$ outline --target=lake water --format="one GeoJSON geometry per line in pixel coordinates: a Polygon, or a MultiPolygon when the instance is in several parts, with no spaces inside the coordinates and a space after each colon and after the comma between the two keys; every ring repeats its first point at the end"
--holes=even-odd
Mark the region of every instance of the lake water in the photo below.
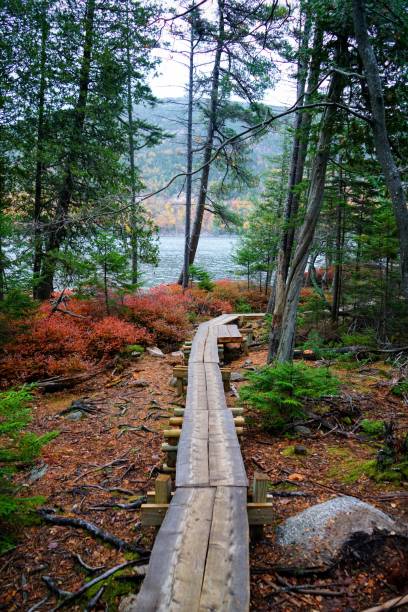
{"type": "MultiPolygon", "coordinates": [[[[211,277],[215,279],[228,278],[237,278],[237,271],[231,256],[237,243],[237,236],[233,235],[213,236],[204,236],[200,238],[195,264],[201,266],[210,273],[211,277]]],[[[183,265],[184,240],[184,236],[162,236],[160,239],[160,261],[158,267],[148,266],[143,267],[143,281],[144,286],[153,286],[165,283],[171,283],[176,282],[183,265]]]]}

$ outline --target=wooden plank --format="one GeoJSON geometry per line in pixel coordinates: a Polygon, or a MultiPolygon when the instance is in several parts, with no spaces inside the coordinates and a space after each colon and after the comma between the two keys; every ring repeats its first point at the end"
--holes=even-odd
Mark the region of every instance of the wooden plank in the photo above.
{"type": "Polygon", "coordinates": [[[209,327],[207,323],[200,325],[193,339],[189,359],[189,363],[199,362],[203,362],[204,356],[205,345],[209,327]]]}
{"type": "Polygon", "coordinates": [[[188,383],[185,408],[186,413],[199,411],[199,410],[208,410],[207,401],[207,393],[206,382],[205,367],[204,363],[193,363],[189,362],[188,377],[188,383]]]}
{"type": "Polygon", "coordinates": [[[205,489],[178,489],[175,494],[167,512],[161,528],[156,538],[150,559],[149,568],[135,603],[131,603],[125,608],[126,612],[194,612],[198,610],[205,565],[215,494],[215,489],[207,488],[205,489]]]}
{"type": "Polygon", "coordinates": [[[205,364],[205,371],[208,409],[212,410],[217,409],[225,409],[227,408],[221,372],[217,364],[209,364],[205,364]]]}
{"type": "Polygon", "coordinates": [[[206,566],[199,608],[200,612],[220,611],[225,612],[246,612],[249,608],[249,534],[246,507],[246,498],[247,492],[245,487],[217,487],[213,513],[206,566]]]}
{"type": "MultiPolygon", "coordinates": [[[[216,410],[209,410],[209,419],[208,423],[209,439],[211,439],[215,436],[227,440],[236,440],[235,422],[231,410],[227,409],[223,410],[216,410]]],[[[243,425],[243,423],[239,423],[239,427],[243,425]]]]}
{"type": "Polygon", "coordinates": [[[218,341],[219,343],[240,342],[244,339],[243,338],[237,326],[235,325],[221,325],[217,327],[218,341]]]}
{"type": "Polygon", "coordinates": [[[210,328],[206,340],[204,352],[204,363],[212,363],[219,364],[218,344],[216,331],[210,328]]]}
{"type": "Polygon", "coordinates": [[[208,446],[209,460],[209,481],[211,486],[221,486],[248,487],[248,481],[237,437],[226,440],[220,436],[210,435],[208,446]]]}
{"type": "Polygon", "coordinates": [[[227,326],[230,337],[238,340],[242,339],[242,335],[239,330],[237,325],[229,325],[227,326]]]}
{"type": "Polygon", "coordinates": [[[195,415],[192,420],[187,420],[183,427],[181,437],[178,446],[176,468],[176,487],[184,487],[197,486],[201,487],[209,485],[209,463],[208,430],[208,412],[201,411],[195,415]],[[200,415],[200,421],[198,425],[194,424],[194,419],[200,415]]]}

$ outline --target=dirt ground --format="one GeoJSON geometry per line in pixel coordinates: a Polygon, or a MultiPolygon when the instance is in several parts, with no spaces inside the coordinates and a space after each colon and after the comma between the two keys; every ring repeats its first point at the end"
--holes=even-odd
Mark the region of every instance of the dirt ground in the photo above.
{"type": "MultiPolygon", "coordinates": [[[[84,519],[130,543],[150,550],[155,530],[141,528],[139,510],[122,508],[114,504],[130,504],[151,490],[164,458],[161,453],[162,435],[175,404],[183,405],[170,383],[173,366],[181,362],[175,357],[155,358],[145,354],[141,359],[125,364],[124,369],[101,375],[68,392],[38,395],[35,404],[32,430],[41,433],[57,429],[60,435],[46,446],[35,468],[44,468],[39,478],[31,482],[32,470],[18,475],[25,494],[45,496],[44,507],[64,515],[84,519]],[[91,401],[92,413],[76,422],[59,414],[77,399],[91,401]]],[[[264,539],[251,546],[251,610],[360,610],[408,591],[408,552],[383,549],[380,559],[345,559],[324,575],[291,576],[279,564],[279,557],[274,542],[274,529],[277,523],[309,506],[342,494],[353,495],[408,523],[408,484],[375,483],[363,473],[345,479],[350,470],[376,454],[377,442],[361,441],[358,435],[341,436],[335,428],[331,433],[311,424],[312,435],[296,438],[270,435],[263,431],[257,414],[247,410],[247,424],[241,447],[250,479],[255,470],[268,474],[272,491],[289,494],[273,498],[277,522],[265,529],[264,539]],[[296,443],[306,447],[306,455],[289,454],[296,443]],[[305,496],[290,495],[295,491],[305,496]]],[[[46,611],[55,608],[57,599],[43,579],[65,591],[75,591],[100,572],[132,559],[132,555],[101,542],[83,529],[39,523],[23,529],[15,549],[0,558],[0,611],[46,611]]],[[[343,382],[343,400],[345,404],[356,406],[362,415],[377,418],[398,417],[399,427],[408,427],[408,407],[401,400],[390,395],[387,368],[382,364],[374,364],[364,371],[337,371],[343,382]]],[[[131,566],[110,581],[94,606],[86,609],[115,610],[121,595],[138,590],[141,578],[131,566]]],[[[243,367],[248,359],[255,365],[265,363],[266,353],[262,348],[231,363],[234,372],[243,367]]],[[[84,609],[84,601],[70,605],[72,610],[84,609]]],[[[228,404],[237,402],[233,394],[228,394],[228,404]]],[[[97,586],[91,595],[99,595],[97,586]]]]}

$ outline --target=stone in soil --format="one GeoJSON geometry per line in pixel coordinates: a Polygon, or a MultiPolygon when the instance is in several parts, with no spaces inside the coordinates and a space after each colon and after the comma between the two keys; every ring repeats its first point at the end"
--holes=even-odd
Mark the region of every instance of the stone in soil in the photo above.
{"type": "Polygon", "coordinates": [[[234,371],[236,372],[231,372],[231,375],[230,380],[233,382],[241,382],[245,380],[245,377],[239,372],[238,372],[234,371]]]}
{"type": "Polygon", "coordinates": [[[294,453],[297,455],[307,455],[307,449],[305,446],[301,445],[295,445],[294,448],[294,453]]]}
{"type": "Polygon", "coordinates": [[[280,565],[284,565],[298,568],[327,567],[337,558],[343,547],[356,532],[369,535],[378,530],[387,533],[404,533],[403,527],[387,515],[375,507],[350,496],[341,496],[311,507],[285,521],[276,530],[276,542],[281,550],[280,565]]]}
{"type": "Polygon", "coordinates": [[[158,357],[165,357],[164,353],[157,347],[149,347],[148,346],[147,351],[151,356],[158,357]]]}
{"type": "Polygon", "coordinates": [[[86,415],[84,412],[83,412],[79,410],[74,410],[76,411],[72,411],[65,415],[65,418],[72,421],[77,421],[87,416],[86,415]]]}
{"type": "Polygon", "coordinates": [[[305,426],[299,425],[298,425],[294,427],[294,432],[299,434],[307,436],[312,434],[312,433],[311,429],[305,426]]]}

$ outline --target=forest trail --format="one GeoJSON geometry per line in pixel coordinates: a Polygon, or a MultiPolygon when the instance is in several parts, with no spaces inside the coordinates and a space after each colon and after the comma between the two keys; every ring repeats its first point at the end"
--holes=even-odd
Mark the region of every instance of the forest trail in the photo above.
{"type": "Polygon", "coordinates": [[[227,610],[242,612],[249,610],[249,530],[247,512],[247,492],[248,484],[232,412],[227,406],[220,366],[224,348],[220,342],[239,342],[243,340],[236,325],[230,325],[246,315],[222,315],[198,326],[189,352],[187,392],[181,434],[178,444],[175,480],[176,490],[154,544],[149,564],[149,570],[135,601],[123,606],[123,611],[154,612],[158,610],[227,610]]]}
{"type": "MultiPolygon", "coordinates": [[[[127,541],[151,548],[155,533],[153,528],[141,529],[140,510],[122,508],[113,504],[131,504],[151,489],[158,469],[164,461],[161,451],[162,435],[175,405],[183,405],[170,383],[172,368],[181,361],[169,354],[160,359],[145,354],[139,361],[124,363],[122,371],[105,372],[70,391],[38,396],[34,411],[33,430],[40,433],[59,429],[60,435],[43,449],[43,456],[36,468],[47,465],[47,472],[32,483],[27,472],[19,475],[28,495],[42,495],[47,498],[45,505],[66,516],[84,519],[127,541]],[[75,422],[58,414],[79,399],[92,400],[96,412],[75,422]]],[[[273,500],[277,523],[311,505],[327,500],[337,494],[352,495],[375,505],[387,513],[408,521],[408,512],[404,487],[390,484],[376,484],[364,476],[344,482],[348,469],[372,457],[376,444],[362,444],[356,437],[316,431],[295,437],[273,436],[262,430],[258,413],[250,409],[241,447],[247,475],[250,482],[255,471],[263,471],[270,479],[270,491],[280,493],[273,500]],[[308,456],[295,455],[291,452],[295,444],[305,445],[308,456]]],[[[81,529],[39,524],[25,528],[16,549],[0,564],[0,601],[7,611],[26,611],[48,596],[40,611],[53,610],[56,601],[42,580],[42,576],[51,576],[60,589],[73,592],[100,572],[90,572],[81,567],[76,554],[90,566],[108,569],[126,561],[130,554],[108,546],[81,529]]],[[[369,601],[375,602],[384,591],[384,579],[393,584],[393,578],[384,570],[382,578],[369,568],[340,566],[332,577],[286,577],[292,587],[304,583],[317,584],[329,591],[334,581],[339,585],[335,590],[344,592],[343,596],[331,597],[282,591],[281,576],[275,569],[279,564],[279,556],[274,544],[274,526],[265,528],[265,540],[250,548],[251,610],[279,610],[303,608],[320,610],[352,608],[362,610],[369,601]]],[[[353,370],[335,368],[343,382],[344,400],[337,402],[344,412],[351,405],[375,419],[398,415],[400,426],[408,425],[408,408],[400,399],[390,394],[388,382],[389,366],[379,362],[353,370]]],[[[103,610],[106,603],[115,611],[121,596],[137,591],[141,578],[130,570],[128,581],[122,577],[108,582],[97,610],[103,610]]],[[[231,364],[232,371],[245,372],[266,362],[266,346],[260,346],[231,364]]],[[[236,403],[235,395],[227,393],[227,405],[233,407],[236,403]]],[[[234,382],[236,389],[244,383],[234,382]]]]}

